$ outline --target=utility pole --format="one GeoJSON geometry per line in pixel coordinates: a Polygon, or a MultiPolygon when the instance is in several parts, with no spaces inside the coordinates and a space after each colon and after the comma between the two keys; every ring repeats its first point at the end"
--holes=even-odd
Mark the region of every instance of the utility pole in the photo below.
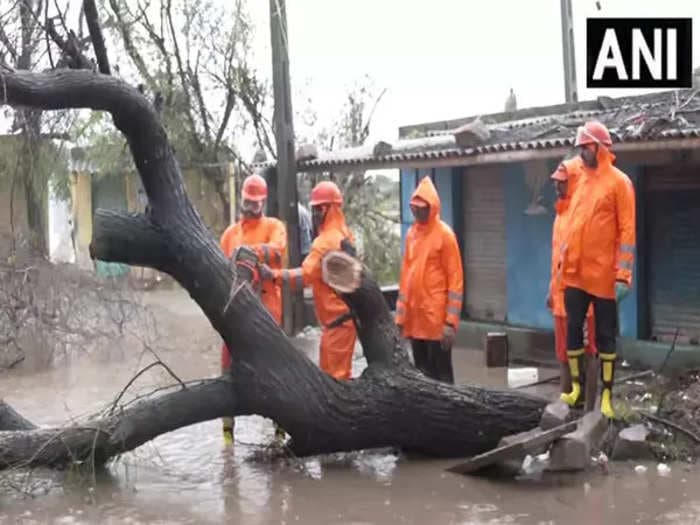
{"type": "MultiPolygon", "coordinates": [[[[274,110],[274,128],[277,154],[276,175],[279,218],[285,223],[288,237],[288,267],[297,267],[301,265],[299,231],[295,152],[289,69],[288,43],[285,0],[270,0],[271,47],[272,51],[274,110]]],[[[285,287],[283,294],[283,314],[284,328],[288,335],[294,335],[302,322],[303,312],[303,290],[293,294],[285,287]]]]}
{"type": "Polygon", "coordinates": [[[562,44],[564,68],[565,80],[565,99],[567,103],[578,102],[578,97],[576,75],[575,54],[572,9],[571,0],[560,0],[561,12],[562,38],[562,44]]]}

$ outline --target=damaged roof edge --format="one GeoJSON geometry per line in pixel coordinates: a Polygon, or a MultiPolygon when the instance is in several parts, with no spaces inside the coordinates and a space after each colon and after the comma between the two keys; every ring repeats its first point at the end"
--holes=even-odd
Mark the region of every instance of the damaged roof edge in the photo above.
{"type": "Polygon", "coordinates": [[[415,132],[427,133],[433,131],[445,131],[455,129],[478,118],[498,123],[583,111],[594,111],[604,109],[605,102],[611,103],[612,106],[618,107],[628,102],[639,104],[656,101],[665,93],[672,97],[675,91],[680,95],[684,93],[692,93],[693,89],[670,89],[641,95],[614,97],[606,97],[602,96],[595,99],[571,103],[533,107],[529,107],[510,112],[500,112],[475,115],[455,119],[435,121],[399,126],[399,138],[401,139],[415,132]]]}
{"type": "MultiPolygon", "coordinates": [[[[496,144],[478,148],[456,149],[388,155],[379,157],[368,156],[338,159],[325,158],[297,162],[297,171],[309,173],[330,171],[343,172],[377,169],[425,168],[454,167],[481,164],[509,163],[562,157],[570,151],[573,145],[573,139],[532,143],[496,144]]],[[[613,152],[680,150],[700,148],[700,130],[693,130],[690,132],[664,133],[656,140],[631,140],[614,144],[613,152]]],[[[274,167],[274,162],[253,165],[259,169],[274,167]]]]}

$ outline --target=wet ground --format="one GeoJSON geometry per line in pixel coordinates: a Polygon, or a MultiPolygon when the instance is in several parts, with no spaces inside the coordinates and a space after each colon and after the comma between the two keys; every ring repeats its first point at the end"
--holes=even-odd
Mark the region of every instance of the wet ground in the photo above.
{"type": "MultiPolygon", "coordinates": [[[[120,459],[106,471],[86,480],[84,474],[43,472],[0,474],[0,523],[139,523],[338,524],[372,524],[563,523],[567,525],[602,523],[700,523],[700,469],[673,464],[670,476],[659,475],[653,463],[643,475],[634,471],[635,464],[612,464],[608,476],[596,472],[532,480],[506,481],[454,475],[443,471],[455,461],[407,460],[388,453],[370,452],[269,464],[252,459],[273,437],[272,423],[260,417],[237,418],[235,447],[223,449],[218,420],[196,425],[164,435],[120,459]],[[21,494],[32,491],[46,494],[30,497],[21,494]]],[[[153,360],[149,350],[120,348],[116,345],[91,358],[82,357],[67,367],[40,372],[22,371],[0,375],[0,395],[27,417],[41,425],[59,424],[74,417],[90,413],[107,405],[139,368],[153,360]]],[[[183,379],[217,375],[220,341],[189,297],[178,291],[155,291],[145,296],[155,309],[161,339],[148,345],[183,379]]],[[[553,370],[519,370],[485,369],[481,352],[462,349],[454,351],[456,379],[496,387],[526,383],[553,375],[553,370]]],[[[137,382],[130,396],[171,381],[164,372],[155,371],[137,382]]],[[[555,395],[556,383],[535,388],[539,395],[555,395]]],[[[313,335],[299,343],[311,351],[316,345],[313,335]]],[[[356,373],[362,370],[365,362],[359,355],[354,364],[356,373]]]]}

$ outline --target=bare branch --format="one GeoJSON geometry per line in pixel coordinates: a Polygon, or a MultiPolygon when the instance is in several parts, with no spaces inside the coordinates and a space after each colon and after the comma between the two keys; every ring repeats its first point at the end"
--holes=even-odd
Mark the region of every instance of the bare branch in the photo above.
{"type": "Polygon", "coordinates": [[[83,10],[92,42],[99,69],[102,74],[109,75],[111,74],[109,62],[105,43],[100,24],[96,5],[94,0],[83,0],[83,10]]]}

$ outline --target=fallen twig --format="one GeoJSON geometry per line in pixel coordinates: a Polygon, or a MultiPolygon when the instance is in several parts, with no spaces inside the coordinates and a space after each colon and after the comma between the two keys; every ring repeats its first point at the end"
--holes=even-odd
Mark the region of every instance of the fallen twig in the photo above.
{"type": "Polygon", "coordinates": [[[157,360],[143,368],[134,375],[125,386],[114,401],[108,415],[111,415],[116,407],[118,403],[123,396],[131,385],[142,375],[147,371],[152,368],[156,366],[161,366],[167,371],[179,382],[183,389],[187,388],[185,384],[174,373],[167,365],[160,360],[157,360]]]}

